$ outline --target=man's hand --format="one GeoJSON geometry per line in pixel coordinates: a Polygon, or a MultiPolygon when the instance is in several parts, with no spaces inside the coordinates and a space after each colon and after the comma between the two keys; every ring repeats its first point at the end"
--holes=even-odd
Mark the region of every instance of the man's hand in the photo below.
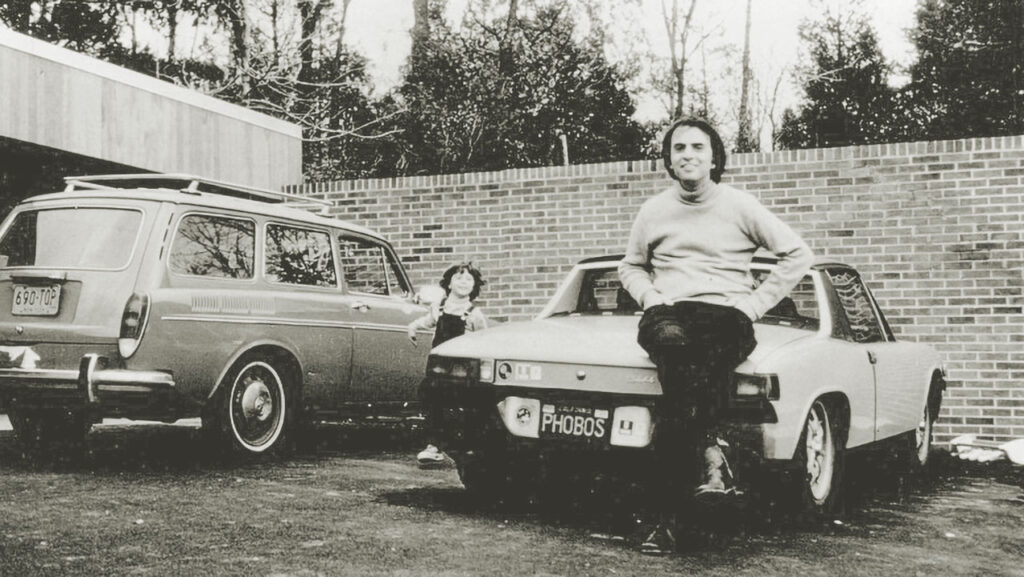
{"type": "Polygon", "coordinates": [[[672,303],[656,290],[649,290],[643,297],[644,302],[643,305],[644,311],[658,305],[671,305],[672,303]]]}
{"type": "Polygon", "coordinates": [[[413,327],[409,327],[407,333],[410,341],[415,347],[417,344],[417,330],[413,327]]]}

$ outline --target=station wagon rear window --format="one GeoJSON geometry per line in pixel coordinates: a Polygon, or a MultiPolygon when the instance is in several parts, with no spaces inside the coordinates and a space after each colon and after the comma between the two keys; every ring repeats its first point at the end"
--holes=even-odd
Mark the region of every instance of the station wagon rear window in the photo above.
{"type": "Polygon", "coordinates": [[[0,243],[0,267],[29,267],[95,269],[120,269],[128,264],[135,246],[143,216],[140,211],[131,209],[75,207],[25,211],[17,214],[0,243]]]}
{"type": "Polygon", "coordinates": [[[172,271],[183,274],[223,278],[248,279],[253,278],[254,262],[255,226],[252,221],[215,215],[191,214],[181,219],[172,244],[170,256],[170,266],[172,271]]]}

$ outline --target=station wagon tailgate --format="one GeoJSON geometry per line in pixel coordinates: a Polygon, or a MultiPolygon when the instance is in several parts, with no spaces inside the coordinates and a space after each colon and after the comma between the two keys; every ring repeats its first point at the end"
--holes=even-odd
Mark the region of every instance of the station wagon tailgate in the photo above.
{"type": "Polygon", "coordinates": [[[140,265],[144,241],[142,232],[153,228],[145,220],[155,218],[155,210],[146,211],[142,202],[118,201],[116,205],[90,203],[40,203],[19,208],[6,222],[0,240],[0,346],[8,366],[27,368],[74,368],[86,352],[107,354],[108,350],[97,350],[101,344],[115,352],[123,310],[133,290],[140,265]]]}

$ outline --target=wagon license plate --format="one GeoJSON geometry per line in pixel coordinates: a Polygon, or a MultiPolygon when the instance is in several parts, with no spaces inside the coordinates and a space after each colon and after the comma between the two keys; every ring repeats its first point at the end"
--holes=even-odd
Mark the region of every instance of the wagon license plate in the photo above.
{"type": "Polygon", "coordinates": [[[542,436],[596,438],[604,438],[608,429],[609,411],[606,409],[548,404],[543,404],[541,410],[541,424],[540,431],[542,436]]]}
{"type": "Polygon", "coordinates": [[[12,302],[12,315],[54,316],[58,314],[61,290],[61,286],[57,284],[47,285],[31,285],[15,284],[12,302]]]}

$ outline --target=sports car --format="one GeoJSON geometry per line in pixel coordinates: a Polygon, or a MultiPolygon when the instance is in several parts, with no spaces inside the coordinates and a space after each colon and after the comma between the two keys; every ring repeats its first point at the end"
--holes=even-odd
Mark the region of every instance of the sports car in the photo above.
{"type": "MultiPolygon", "coordinates": [[[[432,350],[420,394],[467,489],[480,494],[500,495],[521,479],[538,479],[546,469],[538,463],[584,454],[630,467],[650,456],[658,441],[657,411],[661,390],[653,363],[635,339],[642,310],[618,282],[618,255],[585,260],[575,265],[543,310],[532,320],[501,325],[449,341],[432,350]]],[[[945,383],[940,355],[926,345],[898,340],[864,281],[852,266],[820,258],[793,291],[754,325],[757,347],[721,384],[719,415],[747,461],[756,460],[757,467],[793,471],[787,486],[807,511],[823,514],[834,509],[842,491],[844,454],[849,450],[885,442],[895,442],[911,467],[923,467],[928,463],[933,423],[939,411],[945,383]]],[[[773,259],[756,257],[750,272],[752,287],[772,272],[773,259]]]]}

